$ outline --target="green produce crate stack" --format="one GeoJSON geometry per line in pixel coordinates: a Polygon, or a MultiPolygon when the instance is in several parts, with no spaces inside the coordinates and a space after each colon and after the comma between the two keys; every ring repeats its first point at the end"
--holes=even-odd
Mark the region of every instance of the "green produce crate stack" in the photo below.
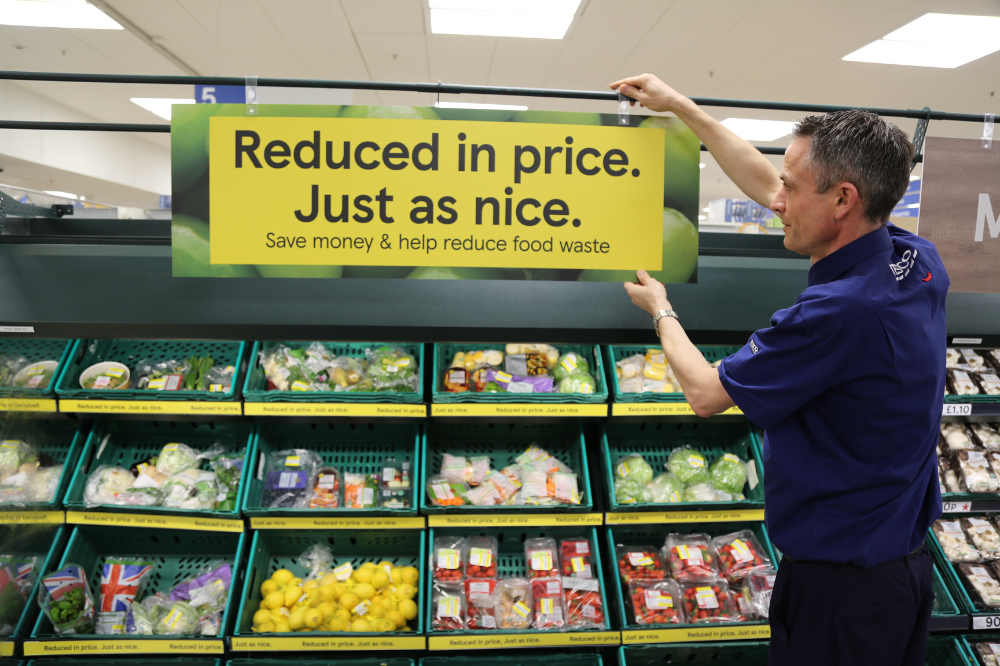
{"type": "Polygon", "coordinates": [[[981,659],[977,654],[976,645],[979,643],[991,643],[1000,646],[1000,634],[991,632],[985,632],[981,633],[976,633],[966,634],[958,638],[959,643],[963,649],[969,666],[979,666],[983,663],[981,659]]]}
{"type": "Polygon", "coordinates": [[[932,617],[931,630],[935,629],[934,625],[935,621],[954,620],[960,618],[964,620],[964,624],[967,628],[968,621],[946,582],[939,564],[936,560],[933,564],[933,582],[934,602],[932,610],[932,617]]]}
{"type": "Polygon", "coordinates": [[[17,388],[12,386],[0,386],[0,399],[17,397],[24,398],[50,398],[55,396],[55,390],[58,379],[67,362],[73,342],[72,340],[34,339],[0,338],[0,357],[23,357],[30,364],[38,363],[44,361],[57,361],[58,365],[46,388],[38,389],[17,388]]]}
{"type": "MultiPolygon", "coordinates": [[[[418,384],[415,392],[376,391],[372,392],[350,391],[290,391],[267,390],[267,377],[260,363],[260,353],[266,343],[254,342],[249,361],[249,366],[243,390],[245,402],[342,402],[365,403],[422,403],[424,395],[424,345],[417,343],[367,343],[321,342],[336,356],[342,356],[364,359],[366,350],[389,345],[400,347],[418,361],[418,384]]],[[[293,349],[306,347],[310,342],[280,342],[293,349]]]]}
{"type": "Polygon", "coordinates": [[[761,481],[763,472],[752,429],[747,423],[687,422],[660,421],[643,423],[605,423],[602,435],[604,483],[608,493],[608,506],[611,511],[649,511],[710,509],[738,505],[744,507],[762,507],[764,502],[764,488],[761,481]],[[653,469],[654,477],[666,471],[666,463],[672,450],[683,446],[691,446],[705,458],[707,469],[716,460],[727,453],[734,454],[744,461],[752,463],[757,477],[757,484],[749,473],[748,482],[744,487],[745,500],[730,502],[685,502],[670,504],[637,503],[619,504],[614,494],[614,470],[620,459],[631,454],[641,454],[653,469]]]}
{"type": "Polygon", "coordinates": [[[180,401],[185,400],[230,401],[239,395],[239,378],[248,343],[235,341],[127,340],[77,340],[74,344],[68,361],[59,377],[56,392],[60,399],[152,400],[180,401]],[[215,362],[214,366],[222,368],[232,366],[236,369],[229,391],[187,390],[168,391],[136,389],[111,390],[105,389],[85,389],[80,386],[79,380],[82,372],[98,362],[112,361],[124,364],[132,371],[136,363],[144,359],[159,361],[184,361],[188,358],[210,356],[215,362]]]}
{"type": "MultiPolygon", "coordinates": [[[[622,391],[616,370],[616,363],[635,354],[645,355],[647,350],[659,348],[657,344],[653,343],[649,345],[609,345],[604,347],[604,353],[608,369],[609,382],[612,389],[613,402],[622,403],[647,402],[685,402],[685,398],[682,392],[670,393],[654,393],[650,392],[636,393],[627,393],[622,391]]],[[[742,347],[738,346],[696,346],[710,363],[726,358],[736,352],[742,347]]]]}
{"type": "Polygon", "coordinates": [[[88,425],[52,419],[13,419],[0,425],[0,440],[19,440],[30,444],[38,454],[42,454],[52,459],[54,465],[64,465],[58,485],[52,500],[48,502],[33,502],[23,506],[5,505],[1,508],[8,510],[19,510],[50,511],[60,509],[65,495],[72,478],[87,437],[88,425]]]}
{"type": "Polygon", "coordinates": [[[445,453],[457,456],[490,456],[492,469],[500,470],[509,465],[532,444],[536,444],[569,467],[576,475],[582,502],[577,505],[547,506],[520,505],[516,506],[497,505],[493,506],[437,506],[432,503],[425,488],[419,487],[421,513],[432,514],[459,512],[465,514],[511,512],[540,513],[563,512],[588,512],[594,508],[583,431],[578,422],[570,419],[568,422],[524,423],[468,423],[432,422],[427,424],[421,474],[423,483],[440,472],[442,459],[445,453]]]}
{"type": "MultiPolygon", "coordinates": [[[[74,528],[58,566],[62,567],[70,563],[80,565],[86,573],[87,581],[96,604],[100,598],[101,569],[107,557],[135,555],[152,559],[155,563],[146,581],[144,596],[159,591],[168,592],[175,586],[194,577],[210,564],[222,560],[232,567],[233,575],[219,636],[229,635],[234,610],[237,606],[244,573],[243,556],[246,534],[178,530],[168,531],[150,528],[79,525],[74,528]]],[[[31,634],[31,640],[69,642],[94,638],[112,640],[116,638],[90,635],[65,635],[56,634],[49,619],[41,612],[31,634]]],[[[173,636],[128,636],[128,641],[143,641],[169,638],[172,643],[182,644],[188,640],[203,640],[216,638],[191,635],[173,636]]]]}
{"type": "Polygon", "coordinates": [[[577,345],[559,344],[553,345],[562,355],[573,352],[587,359],[590,366],[590,374],[595,378],[596,390],[591,394],[575,393],[483,393],[468,391],[457,393],[446,391],[443,382],[444,374],[457,352],[482,351],[492,349],[504,351],[506,344],[479,344],[439,343],[434,345],[434,354],[433,365],[435,374],[432,394],[433,402],[439,403],[605,403],[608,399],[608,387],[599,347],[592,345],[577,345]]]}
{"type": "Polygon", "coordinates": [[[953,598],[963,613],[971,615],[974,621],[977,616],[995,616],[1000,615],[1000,609],[980,609],[976,607],[957,570],[956,566],[948,560],[932,529],[929,529],[926,541],[936,566],[940,571],[942,577],[953,598]]]}
{"type": "Polygon", "coordinates": [[[420,426],[376,423],[329,423],[295,424],[276,421],[265,421],[259,425],[254,438],[254,455],[249,461],[250,477],[244,497],[243,513],[248,516],[289,516],[300,517],[366,515],[416,516],[417,512],[416,494],[422,492],[420,478],[417,473],[421,434],[420,426]],[[397,461],[410,463],[412,497],[410,508],[351,509],[344,506],[334,509],[288,508],[271,508],[262,506],[267,477],[265,470],[267,456],[273,452],[294,448],[312,450],[321,456],[323,464],[337,469],[340,474],[341,500],[344,492],[344,473],[381,474],[384,460],[393,456],[397,461]]]}
{"type": "Polygon", "coordinates": [[[23,640],[29,634],[40,612],[37,602],[42,577],[54,571],[69,534],[69,528],[62,525],[6,525],[0,526],[0,542],[3,546],[4,554],[16,556],[38,556],[34,571],[36,579],[20,613],[12,614],[16,607],[0,602],[0,626],[12,624],[14,628],[11,634],[0,637],[0,643],[23,640]]]}
{"type": "MultiPolygon", "coordinates": [[[[159,454],[165,445],[172,443],[182,443],[201,453],[221,443],[231,454],[243,449],[244,472],[248,471],[251,458],[252,424],[237,422],[192,422],[104,421],[95,426],[87,439],[77,468],[65,496],[65,506],[72,510],[80,510],[184,516],[199,516],[234,519],[240,517],[240,501],[248,483],[246,472],[241,475],[236,506],[230,510],[190,510],[158,506],[130,506],[108,505],[88,508],[83,497],[90,474],[102,465],[129,468],[159,454]]],[[[201,468],[208,469],[207,464],[201,464],[201,468]]]]}

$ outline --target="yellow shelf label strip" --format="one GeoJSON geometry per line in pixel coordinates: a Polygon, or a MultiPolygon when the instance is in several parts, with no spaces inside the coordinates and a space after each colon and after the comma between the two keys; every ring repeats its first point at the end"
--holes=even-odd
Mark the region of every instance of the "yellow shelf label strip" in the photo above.
{"type": "Polygon", "coordinates": [[[570,514],[514,514],[432,515],[428,517],[429,527],[506,526],[589,526],[602,525],[604,516],[599,513],[584,513],[570,514]]]}
{"type": "Polygon", "coordinates": [[[646,630],[626,630],[622,632],[622,642],[626,644],[665,643],[737,640],[761,640],[770,638],[770,627],[766,624],[732,624],[728,625],[688,626],[670,629],[646,630]]]}
{"type": "Polygon", "coordinates": [[[63,524],[65,521],[65,513],[62,511],[31,511],[5,510],[0,512],[0,524],[63,524]]]}
{"type": "Polygon", "coordinates": [[[244,532],[244,522],[239,519],[225,519],[209,517],[191,516],[180,516],[116,513],[110,513],[86,511],[66,511],[66,523],[74,524],[126,526],[224,532],[244,532]]]}
{"type": "Polygon", "coordinates": [[[15,644],[11,641],[4,641],[0,643],[0,657],[9,657],[13,656],[14,652],[14,648],[15,644]]]}
{"type": "Polygon", "coordinates": [[[250,517],[251,527],[255,529],[420,529],[426,528],[426,521],[424,517],[395,517],[389,516],[357,517],[276,517],[250,517]]]}
{"type": "Polygon", "coordinates": [[[706,522],[764,521],[764,509],[732,509],[728,510],[694,511],[686,512],[626,512],[606,513],[604,522],[609,525],[622,524],[652,524],[706,522]]]}
{"type": "Polygon", "coordinates": [[[153,639],[145,640],[121,638],[122,639],[90,640],[30,641],[24,643],[24,656],[38,656],[80,654],[224,654],[223,640],[188,639],[153,639]]]}
{"type": "Polygon", "coordinates": [[[461,635],[433,636],[428,637],[428,650],[451,650],[542,647],[557,646],[582,646],[615,645],[621,644],[621,633],[616,631],[606,631],[604,632],[550,632],[499,634],[465,636],[461,635]]]}
{"type": "Polygon", "coordinates": [[[426,418],[428,408],[423,404],[367,403],[304,403],[276,402],[268,403],[246,402],[244,406],[244,414],[250,416],[349,416],[426,418]]]}
{"type": "Polygon", "coordinates": [[[563,403],[529,404],[499,403],[495,404],[469,403],[446,404],[442,403],[434,403],[432,407],[432,416],[467,416],[478,417],[501,416],[524,417],[536,416],[557,417],[579,417],[584,416],[603,417],[608,415],[608,404],[585,404],[563,403]]]}
{"type": "Polygon", "coordinates": [[[37,412],[53,413],[58,411],[57,406],[57,401],[53,399],[15,398],[0,398],[0,411],[14,411],[37,412]]]}
{"type": "Polygon", "coordinates": [[[364,636],[352,637],[347,634],[319,634],[313,633],[299,637],[269,637],[265,635],[250,637],[232,637],[231,642],[232,651],[323,651],[348,650],[426,650],[426,639],[421,636],[364,636]]]}
{"type": "Polygon", "coordinates": [[[242,402],[226,402],[134,400],[62,400],[60,406],[60,412],[144,414],[179,414],[242,415],[242,402]]]}
{"type": "MultiPolygon", "coordinates": [[[[674,403],[613,403],[612,408],[612,416],[640,416],[663,415],[695,415],[694,411],[688,403],[684,402],[674,403]]],[[[720,414],[725,415],[741,415],[744,413],[737,407],[731,407],[720,414]]]]}

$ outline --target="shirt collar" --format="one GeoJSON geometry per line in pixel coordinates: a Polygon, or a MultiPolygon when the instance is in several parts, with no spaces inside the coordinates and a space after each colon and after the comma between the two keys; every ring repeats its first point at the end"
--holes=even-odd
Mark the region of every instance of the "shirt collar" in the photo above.
{"type": "Polygon", "coordinates": [[[861,262],[878,253],[888,250],[893,244],[886,224],[876,230],[872,231],[844,246],[810,266],[808,278],[808,287],[831,282],[861,262]]]}

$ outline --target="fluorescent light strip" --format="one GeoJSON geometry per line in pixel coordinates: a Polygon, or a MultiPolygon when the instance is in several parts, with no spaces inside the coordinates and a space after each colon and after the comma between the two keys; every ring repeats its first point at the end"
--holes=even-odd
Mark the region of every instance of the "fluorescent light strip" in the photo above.
{"type": "Polygon", "coordinates": [[[45,191],[45,194],[68,199],[75,200],[81,198],[76,195],[71,193],[59,191],[45,191]]]}
{"type": "Polygon", "coordinates": [[[568,16],[574,16],[579,6],[581,0],[429,0],[430,9],[443,9],[515,13],[534,14],[546,14],[568,16]]]}
{"type": "Polygon", "coordinates": [[[563,39],[574,17],[570,15],[560,15],[487,11],[475,11],[431,8],[431,31],[436,34],[447,34],[554,39],[563,39]]]}
{"type": "Polygon", "coordinates": [[[1000,16],[974,16],[928,13],[875,41],[843,57],[847,61],[939,68],[955,68],[1000,50],[1000,16]]]}
{"type": "Polygon", "coordinates": [[[722,121],[723,125],[742,139],[750,141],[772,141],[788,135],[793,131],[795,123],[786,121],[734,118],[729,118],[722,121]]]}
{"type": "Polygon", "coordinates": [[[707,166],[706,165],[705,163],[699,163],[699,169],[703,169],[707,166]]]}
{"type": "Polygon", "coordinates": [[[122,30],[122,26],[94,6],[89,4],[84,0],[0,0],[0,25],[32,27],[76,29],[103,29],[122,30]]]}
{"type": "Polygon", "coordinates": [[[131,98],[132,102],[158,116],[166,120],[171,120],[172,105],[177,104],[194,104],[196,100],[190,99],[168,98],[131,98]]]}
{"type": "Polygon", "coordinates": [[[496,110],[523,111],[528,109],[528,106],[518,105],[486,104],[455,102],[439,102],[434,105],[438,108],[453,109],[473,109],[496,110]]]}

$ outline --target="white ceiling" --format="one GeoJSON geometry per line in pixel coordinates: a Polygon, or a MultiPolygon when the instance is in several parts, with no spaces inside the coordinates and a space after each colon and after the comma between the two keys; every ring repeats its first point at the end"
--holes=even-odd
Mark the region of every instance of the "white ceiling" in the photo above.
{"type": "MultiPolygon", "coordinates": [[[[1000,111],[1000,52],[951,70],[844,62],[840,58],[927,12],[1000,15],[1000,2],[993,0],[585,0],[565,39],[559,40],[430,35],[426,0],[108,0],[108,4],[201,75],[214,75],[397,81],[442,81],[452,83],[603,90],[616,78],[649,71],[691,96],[918,109],[922,107],[975,114],[1000,111]]],[[[130,31],[72,30],[0,26],[0,70],[112,73],[181,74],[185,73],[130,31]]],[[[191,87],[25,83],[27,87],[102,121],[156,123],[160,119],[128,101],[130,97],[191,96],[191,87]]],[[[484,98],[480,96],[461,100],[521,103],[537,109],[615,112],[614,103],[530,98],[484,98]]],[[[429,94],[354,91],[355,104],[432,105],[435,97],[429,94]]],[[[702,171],[702,201],[735,194],[733,187],[706,154],[707,168],[702,171]]],[[[929,135],[979,137],[981,124],[931,122],[929,135]]],[[[717,118],[737,116],[795,120],[796,113],[710,108],[717,118]]],[[[151,141],[167,146],[167,136],[145,135],[151,141]]],[[[899,120],[900,126],[911,133],[916,121],[899,120]]]]}

